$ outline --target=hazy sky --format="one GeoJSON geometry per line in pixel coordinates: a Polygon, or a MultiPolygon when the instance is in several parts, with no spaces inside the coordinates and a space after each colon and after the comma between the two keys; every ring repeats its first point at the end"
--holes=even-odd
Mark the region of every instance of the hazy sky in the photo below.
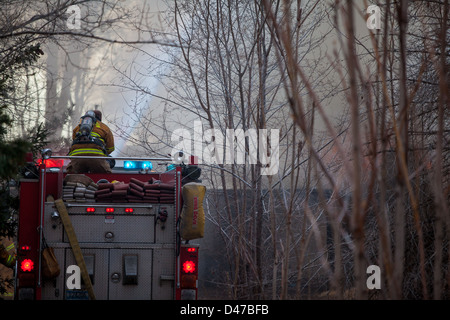
{"type": "MultiPolygon", "coordinates": [[[[163,61],[167,58],[157,45],[148,44],[134,47],[104,45],[95,52],[96,57],[92,57],[92,64],[98,59],[103,58],[102,72],[98,74],[99,79],[90,92],[90,97],[88,103],[89,108],[95,105],[99,105],[104,114],[105,123],[108,123],[108,119],[121,118],[132,123],[132,118],[128,113],[131,106],[137,106],[143,110],[150,108],[155,116],[163,107],[163,101],[141,93],[116,86],[110,84],[124,84],[120,71],[134,81],[139,83],[157,94],[164,95],[164,91],[155,75],[151,73],[150,56],[157,57],[163,61]]],[[[146,17],[151,28],[158,31],[165,31],[161,16],[167,9],[163,0],[151,0],[146,2],[149,13],[146,17]]],[[[345,31],[341,26],[331,32],[319,47],[322,55],[326,55],[333,61],[333,50],[341,51],[337,35],[345,31]]],[[[356,25],[355,30],[360,40],[369,33],[364,16],[365,10],[363,0],[353,1],[361,7],[355,13],[356,25]]],[[[325,100],[324,107],[332,119],[339,117],[342,110],[342,98],[325,100]]],[[[116,136],[116,157],[121,152],[126,152],[125,142],[120,136],[116,136]]],[[[328,74],[329,81],[339,83],[334,72],[328,74]]],[[[134,35],[126,32],[123,36],[127,40],[134,39],[134,35]]],[[[324,21],[324,30],[330,28],[328,21],[324,21]]],[[[317,118],[317,129],[322,127],[320,118],[317,118]]],[[[166,72],[170,72],[170,67],[167,67],[166,72]]],[[[329,62],[325,59],[324,66],[329,62]]],[[[371,45],[367,41],[364,45],[371,45]]]]}

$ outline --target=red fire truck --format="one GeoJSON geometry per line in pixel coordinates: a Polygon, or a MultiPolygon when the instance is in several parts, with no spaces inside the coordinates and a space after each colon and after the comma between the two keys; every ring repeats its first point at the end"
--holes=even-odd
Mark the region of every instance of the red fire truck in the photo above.
{"type": "Polygon", "coordinates": [[[111,174],[87,173],[82,176],[94,182],[94,194],[99,194],[109,185],[111,196],[80,199],[75,197],[67,200],[68,176],[63,162],[75,157],[52,157],[47,151],[41,162],[35,165],[35,172],[20,181],[20,204],[18,225],[15,299],[62,300],[97,299],[101,300],[130,299],[138,300],[197,299],[199,246],[181,239],[179,229],[179,218],[182,207],[182,188],[186,172],[198,174],[199,170],[195,164],[170,164],[171,158],[114,158],[115,161],[123,161],[123,167],[115,167],[111,174]],[[88,273],[90,281],[81,280],[81,288],[74,288],[70,284],[72,266],[77,264],[73,243],[55,201],[64,203],[64,210],[69,219],[84,261],[84,269],[88,273]],[[122,190],[134,184],[143,187],[153,183],[155,188],[158,183],[169,187],[163,201],[154,197],[143,199],[138,193],[122,192],[122,197],[116,196],[113,189],[120,185],[122,190]],[[44,278],[42,254],[45,248],[52,248],[60,270],[60,274],[50,279],[44,278]],[[151,170],[152,163],[167,164],[161,172],[151,170]],[[88,284],[94,296],[89,295],[88,284]]]}

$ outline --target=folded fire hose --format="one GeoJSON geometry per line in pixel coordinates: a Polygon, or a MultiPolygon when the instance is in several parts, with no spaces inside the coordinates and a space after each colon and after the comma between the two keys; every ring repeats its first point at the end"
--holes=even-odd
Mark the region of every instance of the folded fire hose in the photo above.
{"type": "Polygon", "coordinates": [[[82,278],[86,286],[90,300],[95,300],[95,296],[92,285],[80,247],[74,230],[66,207],[62,199],[57,199],[54,203],[60,215],[62,221],[64,225],[65,231],[68,237],[74,255],[78,266],[79,266],[82,278]]]}
{"type": "Polygon", "coordinates": [[[206,188],[203,184],[192,182],[186,184],[182,187],[183,205],[180,217],[181,224],[180,222],[181,237],[185,240],[190,240],[204,237],[205,216],[203,206],[203,200],[206,192],[206,188]]]}

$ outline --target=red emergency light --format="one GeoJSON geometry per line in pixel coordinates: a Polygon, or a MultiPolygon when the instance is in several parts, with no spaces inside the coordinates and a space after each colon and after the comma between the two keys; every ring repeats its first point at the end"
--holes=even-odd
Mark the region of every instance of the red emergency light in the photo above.
{"type": "Polygon", "coordinates": [[[95,208],[93,207],[87,207],[86,210],[86,212],[91,213],[95,212],[95,208]]]}
{"type": "Polygon", "coordinates": [[[192,247],[186,249],[188,250],[186,251],[191,252],[196,252],[196,248],[192,247]]]}
{"type": "Polygon", "coordinates": [[[24,259],[21,263],[21,267],[22,271],[27,272],[31,272],[34,268],[34,262],[30,259],[24,259]]]}
{"type": "Polygon", "coordinates": [[[125,208],[125,212],[128,213],[133,213],[134,209],[132,208],[125,208]]]}
{"type": "Polygon", "coordinates": [[[183,271],[186,273],[194,273],[195,269],[195,263],[192,261],[185,261],[183,264],[183,271]]]}
{"type": "Polygon", "coordinates": [[[106,207],[106,212],[109,213],[113,213],[114,212],[114,208],[109,208],[111,207],[107,208],[106,207]]]}
{"type": "MultiPolygon", "coordinates": [[[[64,161],[62,160],[49,159],[45,159],[44,162],[45,166],[48,168],[59,168],[63,167],[64,163],[64,161]]],[[[42,159],[38,159],[37,162],[40,165],[42,163],[42,159]]]]}

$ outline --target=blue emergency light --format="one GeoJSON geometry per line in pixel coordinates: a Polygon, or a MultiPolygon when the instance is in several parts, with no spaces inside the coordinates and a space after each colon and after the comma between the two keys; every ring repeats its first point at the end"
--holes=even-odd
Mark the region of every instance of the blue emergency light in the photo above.
{"type": "Polygon", "coordinates": [[[131,170],[136,169],[140,169],[151,170],[152,168],[153,167],[151,162],[149,161],[124,161],[124,168],[127,169],[131,170]]]}

